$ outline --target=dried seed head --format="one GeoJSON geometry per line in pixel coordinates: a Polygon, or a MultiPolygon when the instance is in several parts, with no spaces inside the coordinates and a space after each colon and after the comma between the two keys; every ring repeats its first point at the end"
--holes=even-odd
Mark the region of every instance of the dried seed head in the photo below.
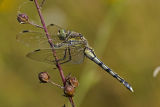
{"type": "Polygon", "coordinates": [[[65,84],[67,85],[64,87],[64,93],[66,97],[73,97],[75,92],[75,88],[73,86],[65,84]]]}
{"type": "Polygon", "coordinates": [[[22,13],[20,14],[18,14],[17,19],[20,24],[25,24],[29,23],[29,18],[26,14],[22,13]]]}
{"type": "Polygon", "coordinates": [[[79,83],[77,79],[75,77],[71,77],[69,81],[71,85],[75,88],[78,87],[79,83]]]}
{"type": "Polygon", "coordinates": [[[78,87],[79,83],[77,79],[75,78],[77,77],[71,77],[70,73],[66,78],[66,84],[68,84],[74,87],[74,88],[78,87]]]}
{"type": "Polygon", "coordinates": [[[44,83],[48,83],[50,78],[49,74],[46,72],[40,72],[38,75],[38,77],[40,81],[40,82],[44,83]]]}

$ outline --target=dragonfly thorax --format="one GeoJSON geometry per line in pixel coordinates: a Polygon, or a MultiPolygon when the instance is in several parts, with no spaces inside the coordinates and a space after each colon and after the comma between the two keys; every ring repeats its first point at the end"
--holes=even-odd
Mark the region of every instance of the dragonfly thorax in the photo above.
{"type": "Polygon", "coordinates": [[[68,37],[73,38],[81,37],[84,36],[80,33],[75,32],[73,31],[69,31],[68,33],[68,37]]]}

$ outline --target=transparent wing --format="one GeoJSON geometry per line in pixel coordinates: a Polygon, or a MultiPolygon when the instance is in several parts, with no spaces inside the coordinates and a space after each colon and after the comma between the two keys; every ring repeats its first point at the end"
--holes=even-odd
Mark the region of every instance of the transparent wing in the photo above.
{"type": "MultiPolygon", "coordinates": [[[[16,39],[20,42],[27,46],[35,48],[50,48],[46,35],[42,30],[41,28],[39,31],[24,30],[22,31],[18,34],[17,33],[16,39]]],[[[63,29],[58,26],[53,24],[49,24],[47,28],[51,38],[54,44],[57,44],[63,42],[60,40],[59,39],[57,35],[59,31],[59,29],[63,29]]]]}
{"type": "Polygon", "coordinates": [[[81,46],[77,46],[75,47],[71,47],[70,51],[71,53],[71,60],[72,58],[71,63],[74,64],[79,64],[83,62],[84,60],[84,48],[81,46]]]}
{"type": "MultiPolygon", "coordinates": [[[[65,64],[64,63],[78,64],[83,62],[84,58],[84,54],[83,49],[77,49],[77,47],[73,47],[69,49],[65,48],[59,48],[55,49],[56,53],[57,58],[58,56],[59,63],[65,64]]],[[[47,63],[50,64],[55,64],[55,58],[53,56],[52,50],[50,49],[40,49],[36,50],[27,54],[27,57],[34,60],[47,63]]]]}
{"type": "MultiPolygon", "coordinates": [[[[18,9],[17,14],[19,14],[23,13],[24,14],[25,13],[28,17],[29,15],[29,21],[32,22],[36,23],[37,24],[41,24],[40,20],[38,20],[39,18],[39,16],[37,12],[32,10],[35,10],[36,8],[33,2],[30,1],[32,0],[28,1],[30,0],[27,0],[21,4],[20,5],[18,9]]],[[[37,1],[41,1],[43,0],[39,0],[37,1]]]]}
{"type": "MultiPolygon", "coordinates": [[[[38,61],[47,63],[51,64],[55,64],[55,58],[53,56],[52,50],[50,49],[39,49],[37,50],[36,50],[32,52],[27,54],[27,58],[28,57],[31,59],[38,61]]],[[[65,54],[65,49],[56,49],[56,55],[59,59],[63,59],[63,58],[65,54]]],[[[67,54],[66,56],[68,56],[67,54]]]]}
{"type": "Polygon", "coordinates": [[[44,33],[40,32],[31,31],[27,30],[23,30],[23,31],[18,34],[17,33],[16,39],[20,42],[27,46],[35,48],[49,48],[49,44],[47,39],[44,33]]]}

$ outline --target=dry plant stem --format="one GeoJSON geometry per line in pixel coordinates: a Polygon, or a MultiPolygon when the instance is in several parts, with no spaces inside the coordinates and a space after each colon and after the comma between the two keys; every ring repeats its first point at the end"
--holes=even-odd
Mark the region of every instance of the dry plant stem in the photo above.
{"type": "MultiPolygon", "coordinates": [[[[65,86],[65,77],[63,73],[63,71],[59,63],[58,64],[58,59],[56,55],[56,53],[54,49],[54,45],[50,36],[48,32],[47,28],[45,24],[44,19],[42,16],[42,15],[39,4],[38,4],[37,0],[34,0],[34,2],[36,6],[38,13],[40,17],[41,22],[43,26],[43,28],[46,34],[47,40],[48,38],[48,43],[50,44],[53,54],[54,57],[56,62],[56,65],[60,73],[61,78],[64,86],[65,86]]],[[[69,100],[72,105],[72,107],[75,107],[74,104],[72,97],[69,97],[69,100]]]]}
{"type": "Polygon", "coordinates": [[[34,23],[33,23],[29,21],[28,23],[39,28],[42,28],[43,30],[43,27],[34,23]]]}
{"type": "Polygon", "coordinates": [[[43,24],[43,28],[46,34],[46,36],[50,45],[52,49],[53,55],[55,57],[56,65],[58,69],[60,72],[63,83],[64,85],[65,83],[65,79],[62,68],[61,67],[59,63],[58,62],[58,58],[56,56],[56,52],[55,52],[53,43],[51,38],[49,34],[46,26],[43,18],[42,15],[40,8],[38,4],[37,0],[34,0],[37,10],[41,20],[42,26],[43,24]]]}
{"type": "Polygon", "coordinates": [[[49,80],[49,84],[50,83],[62,89],[64,89],[64,87],[60,85],[55,83],[55,82],[49,80]]]}

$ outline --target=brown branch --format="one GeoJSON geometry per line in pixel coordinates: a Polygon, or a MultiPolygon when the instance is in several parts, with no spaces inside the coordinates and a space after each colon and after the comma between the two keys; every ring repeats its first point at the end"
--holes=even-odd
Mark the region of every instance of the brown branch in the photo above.
{"type": "MultiPolygon", "coordinates": [[[[62,67],[60,65],[58,61],[58,59],[56,55],[56,51],[55,51],[53,42],[48,32],[47,28],[45,24],[44,19],[41,12],[40,7],[37,1],[38,0],[34,0],[34,2],[36,6],[40,19],[44,30],[47,38],[48,39],[48,43],[49,43],[53,53],[53,55],[55,59],[57,68],[58,68],[62,81],[64,86],[65,86],[65,77],[63,73],[62,67]]],[[[72,97],[69,97],[69,100],[72,105],[72,107],[75,107],[72,97]]]]}

